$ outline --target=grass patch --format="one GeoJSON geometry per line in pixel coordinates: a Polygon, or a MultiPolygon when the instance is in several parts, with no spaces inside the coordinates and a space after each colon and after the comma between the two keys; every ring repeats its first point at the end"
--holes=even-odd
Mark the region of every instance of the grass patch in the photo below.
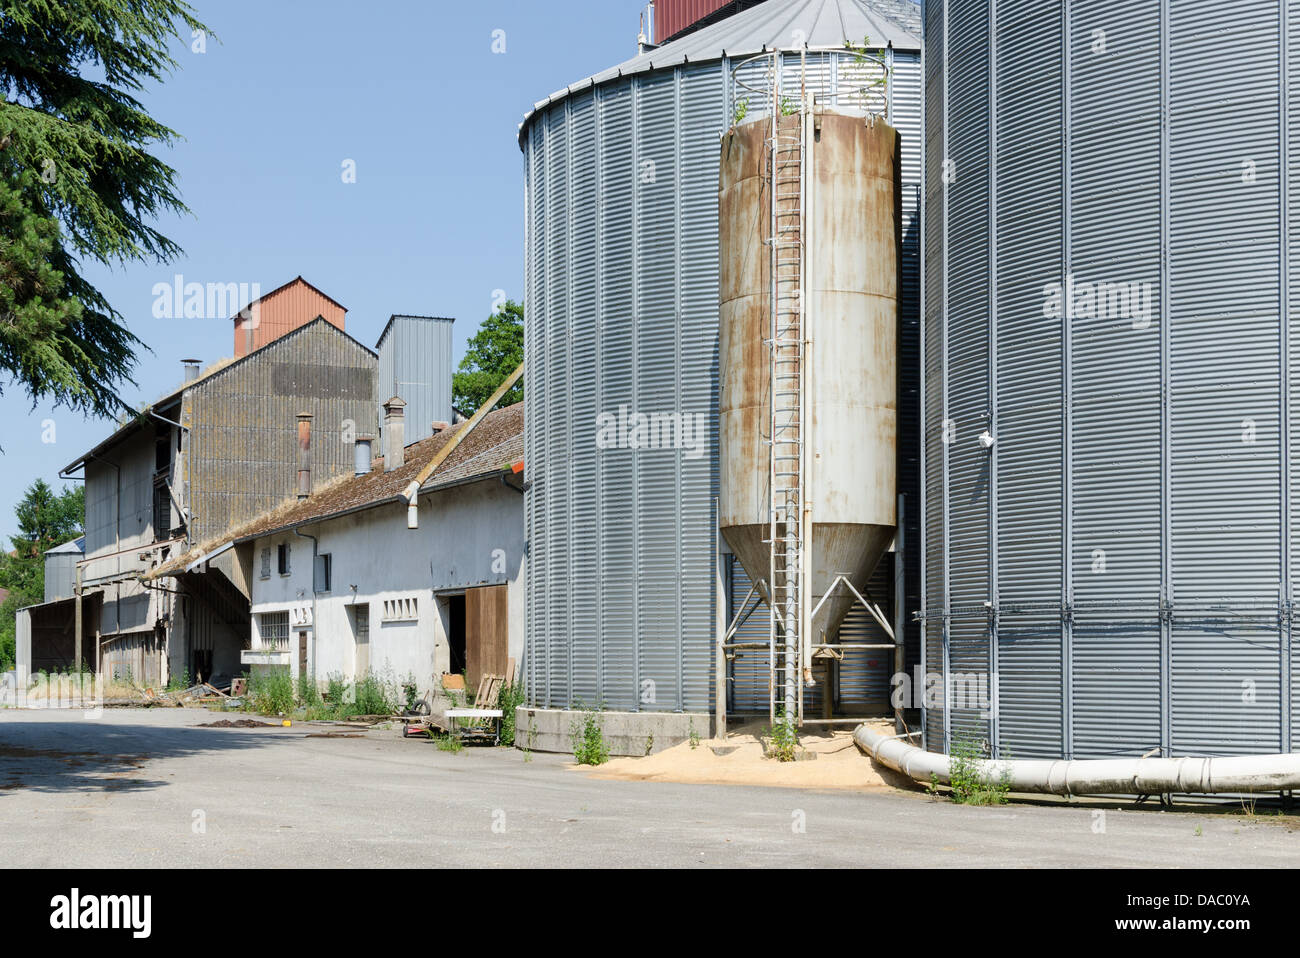
{"type": "Polygon", "coordinates": [[[275,669],[254,671],[249,677],[246,698],[246,708],[263,715],[285,715],[293,713],[296,708],[295,684],[288,668],[276,668],[275,669]]]}
{"type": "Polygon", "coordinates": [[[268,670],[258,670],[249,676],[247,692],[244,699],[244,710],[266,715],[288,715],[300,712],[303,719],[311,721],[338,721],[364,715],[391,715],[396,713],[399,701],[396,684],[383,676],[372,674],[362,677],[355,685],[338,674],[332,674],[327,678],[323,692],[314,676],[302,675],[295,681],[287,667],[268,670]]]}
{"type": "Polygon", "coordinates": [[[438,749],[447,752],[458,753],[464,750],[465,746],[459,737],[453,734],[436,734],[430,733],[438,749]]]}
{"type": "Polygon", "coordinates": [[[352,715],[387,715],[395,713],[399,707],[396,692],[392,683],[384,680],[373,674],[368,674],[355,684],[352,706],[352,715]]]}

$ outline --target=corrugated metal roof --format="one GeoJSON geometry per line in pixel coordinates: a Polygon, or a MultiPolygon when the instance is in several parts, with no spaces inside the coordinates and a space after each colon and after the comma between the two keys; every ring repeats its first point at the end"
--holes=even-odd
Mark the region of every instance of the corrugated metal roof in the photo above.
{"type": "Polygon", "coordinates": [[[85,537],[82,536],[63,544],[45,551],[44,555],[72,553],[79,554],[84,554],[84,547],[85,537]]]}
{"type": "Polygon", "coordinates": [[[377,359],[375,352],[323,318],[319,317],[241,357],[227,358],[216,362],[202,372],[198,378],[184,382],[153,403],[146,406],[137,415],[121,426],[108,438],[60,470],[60,475],[65,475],[80,467],[88,459],[95,458],[136,430],[149,419],[150,413],[159,413],[176,404],[185,392],[220,375],[224,375],[261,355],[263,351],[280,344],[292,337],[304,335],[319,323],[336,330],[342,337],[355,344],[377,359]]]}
{"type": "Polygon", "coordinates": [[[767,2],[706,27],[573,84],[536,103],[520,125],[521,148],[523,134],[534,114],[551,104],[590,87],[628,76],[685,64],[753,55],[776,49],[798,51],[797,38],[805,38],[809,50],[840,50],[869,38],[871,46],[891,46],[899,50],[919,51],[921,47],[920,6],[912,0],[769,0],[767,2]]]}
{"type": "Polygon", "coordinates": [[[376,343],[375,348],[377,351],[381,348],[384,342],[395,322],[408,319],[454,323],[454,318],[435,316],[429,316],[413,314],[392,314],[389,319],[376,343]]]}

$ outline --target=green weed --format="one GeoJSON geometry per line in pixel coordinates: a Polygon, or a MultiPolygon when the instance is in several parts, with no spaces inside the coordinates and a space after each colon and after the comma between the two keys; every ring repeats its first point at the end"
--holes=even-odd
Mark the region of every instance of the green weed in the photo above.
{"type": "Polygon", "coordinates": [[[994,763],[983,758],[983,748],[972,739],[958,736],[952,744],[949,758],[950,798],[956,803],[974,805],[1000,805],[1006,803],[1009,790],[1009,772],[1005,767],[999,775],[994,763]]]}
{"type": "Polygon", "coordinates": [[[583,720],[574,722],[571,727],[571,739],[575,761],[582,765],[600,765],[608,760],[610,751],[603,737],[599,709],[583,709],[583,720]]]}

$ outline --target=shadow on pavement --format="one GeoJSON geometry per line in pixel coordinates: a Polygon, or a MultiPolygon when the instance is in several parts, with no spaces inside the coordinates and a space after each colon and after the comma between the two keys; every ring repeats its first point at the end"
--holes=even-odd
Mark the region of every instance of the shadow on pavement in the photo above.
{"type": "Polygon", "coordinates": [[[144,777],[147,764],[154,760],[263,747],[271,738],[279,736],[279,729],[248,731],[143,725],[104,724],[71,717],[67,721],[7,722],[0,724],[0,800],[20,790],[43,792],[96,791],[140,791],[166,785],[166,781],[144,777]]]}

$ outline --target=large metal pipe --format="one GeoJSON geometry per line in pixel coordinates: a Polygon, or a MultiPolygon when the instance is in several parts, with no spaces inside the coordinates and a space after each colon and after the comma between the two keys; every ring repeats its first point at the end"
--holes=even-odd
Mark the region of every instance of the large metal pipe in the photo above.
{"type": "MultiPolygon", "coordinates": [[[[991,780],[1005,783],[1012,792],[1064,795],[1133,795],[1279,792],[1300,788],[1300,753],[1277,754],[1222,757],[1133,758],[1098,760],[989,760],[983,763],[991,780]]],[[[877,761],[921,783],[950,784],[950,757],[945,754],[930,752],[863,726],[856,728],[853,738],[860,749],[877,761]]]]}

